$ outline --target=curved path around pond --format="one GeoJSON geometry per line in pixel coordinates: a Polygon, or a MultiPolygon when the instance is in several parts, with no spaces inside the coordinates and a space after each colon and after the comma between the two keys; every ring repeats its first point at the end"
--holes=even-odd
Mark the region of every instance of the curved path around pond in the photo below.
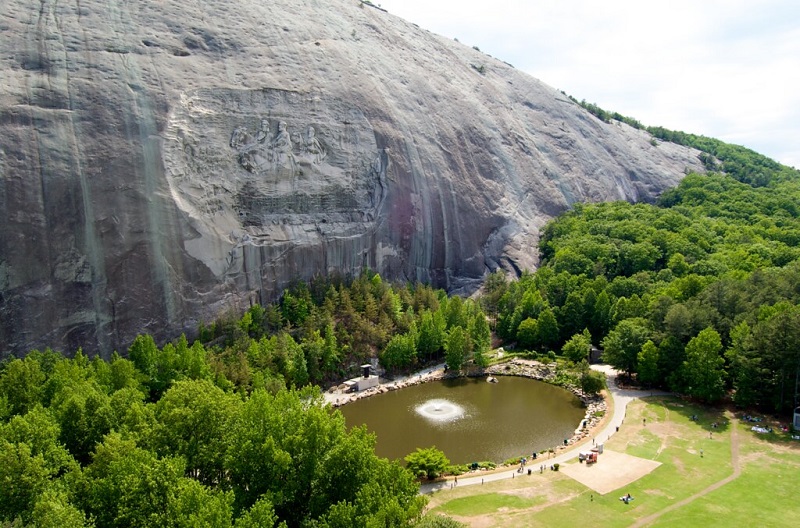
{"type": "MultiPolygon", "coordinates": [[[[607,386],[613,402],[613,412],[610,418],[601,429],[592,432],[592,436],[601,444],[610,439],[623,423],[628,403],[636,399],[644,397],[668,394],[663,392],[621,389],[616,384],[617,371],[607,365],[592,365],[591,368],[605,373],[607,378],[607,386]]],[[[478,485],[488,482],[519,477],[526,478],[526,472],[518,473],[516,467],[509,467],[507,471],[502,470],[458,478],[457,486],[478,485]]],[[[562,464],[575,459],[579,452],[586,449],[586,444],[582,443],[561,451],[554,457],[531,460],[530,469],[536,472],[543,463],[547,468],[556,463],[562,464]]],[[[451,488],[454,484],[454,480],[444,480],[420,485],[420,493],[427,494],[439,490],[451,488]]]]}

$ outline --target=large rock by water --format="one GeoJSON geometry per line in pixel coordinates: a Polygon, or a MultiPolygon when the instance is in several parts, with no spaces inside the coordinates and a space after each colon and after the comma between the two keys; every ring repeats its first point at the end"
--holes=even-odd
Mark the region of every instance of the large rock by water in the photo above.
{"type": "Polygon", "coordinates": [[[45,346],[105,353],[124,348],[139,331],[165,338],[228,310],[274,299],[291,280],[333,270],[352,274],[368,266],[390,279],[423,281],[455,291],[468,291],[499,266],[511,271],[535,267],[538,232],[546,221],[578,201],[651,200],[661,191],[676,184],[687,170],[701,170],[695,151],[669,144],[652,145],[647,134],[624,125],[602,123],[553,88],[474,49],[436,35],[357,0],[169,0],[3,0],[0,11],[0,356],[45,346]]]}

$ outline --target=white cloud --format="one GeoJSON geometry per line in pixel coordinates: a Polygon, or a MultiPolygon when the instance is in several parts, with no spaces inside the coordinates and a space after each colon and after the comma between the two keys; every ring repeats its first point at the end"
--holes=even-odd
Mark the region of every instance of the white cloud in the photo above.
{"type": "Polygon", "coordinates": [[[800,71],[800,3],[795,0],[765,0],[758,2],[743,0],[674,0],[670,2],[643,2],[639,0],[541,0],[537,1],[507,0],[384,0],[374,2],[393,13],[432,31],[478,48],[569,94],[650,124],[701,134],[744,145],[800,169],[800,71]]]}

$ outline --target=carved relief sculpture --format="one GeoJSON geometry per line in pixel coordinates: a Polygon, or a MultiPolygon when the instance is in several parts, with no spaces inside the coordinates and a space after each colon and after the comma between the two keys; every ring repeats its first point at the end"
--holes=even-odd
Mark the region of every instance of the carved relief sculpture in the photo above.
{"type": "MultiPolygon", "coordinates": [[[[256,92],[220,92],[203,90],[186,96],[171,125],[175,140],[167,145],[167,155],[180,161],[180,177],[171,181],[175,191],[184,197],[183,204],[198,221],[198,231],[212,233],[216,228],[203,226],[206,221],[233,227],[233,231],[249,235],[245,241],[231,235],[229,248],[271,244],[286,237],[287,230],[297,231],[293,226],[307,226],[316,236],[347,237],[369,228],[366,223],[375,221],[387,191],[385,178],[389,160],[386,152],[379,148],[368,120],[355,109],[343,104],[332,108],[342,109],[341,115],[331,111],[308,115],[305,110],[309,102],[306,95],[278,90],[260,90],[256,92]],[[185,144],[214,145],[214,132],[226,152],[210,149],[204,154],[183,152],[185,144]],[[206,131],[199,142],[192,130],[206,131]]],[[[207,255],[208,247],[194,241],[187,245],[217,273],[237,273],[241,253],[207,255]]]]}
{"type": "Polygon", "coordinates": [[[237,127],[233,132],[230,143],[231,147],[239,150],[239,162],[241,166],[250,172],[256,172],[264,167],[268,158],[268,153],[265,148],[265,143],[269,133],[269,124],[267,119],[262,119],[254,140],[244,127],[237,127]]]}
{"type": "Polygon", "coordinates": [[[280,121],[273,138],[269,140],[270,133],[269,120],[262,118],[254,139],[247,131],[245,127],[237,127],[231,135],[230,146],[239,152],[238,160],[240,165],[252,174],[271,170],[288,170],[293,174],[297,171],[298,161],[295,154],[295,146],[302,147],[302,152],[310,154],[313,162],[318,164],[327,154],[324,148],[316,137],[313,127],[309,127],[308,137],[304,140],[299,133],[291,134],[285,121],[280,121]]]}
{"type": "Polygon", "coordinates": [[[274,165],[278,168],[290,169],[294,172],[296,165],[296,160],[293,151],[293,143],[285,121],[280,121],[278,125],[278,129],[272,143],[272,160],[274,165]]]}
{"type": "Polygon", "coordinates": [[[316,132],[314,126],[308,126],[306,139],[305,140],[305,151],[311,158],[312,163],[319,164],[327,155],[327,153],[322,145],[316,136],[316,132]]]}

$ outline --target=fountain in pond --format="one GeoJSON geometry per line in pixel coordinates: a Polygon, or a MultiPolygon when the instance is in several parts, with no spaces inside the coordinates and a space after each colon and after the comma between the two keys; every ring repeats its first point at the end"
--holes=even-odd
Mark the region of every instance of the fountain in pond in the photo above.
{"type": "Polygon", "coordinates": [[[562,443],[564,438],[569,438],[585,416],[585,409],[575,395],[559,387],[521,377],[506,376],[497,383],[487,383],[484,379],[466,378],[420,384],[362,399],[339,408],[351,427],[365,424],[377,437],[376,452],[378,456],[393,459],[401,459],[419,447],[435,446],[444,452],[452,462],[465,464],[478,460],[491,460],[497,462],[562,443]]]}
{"type": "Polygon", "coordinates": [[[415,411],[421,416],[432,422],[452,422],[464,416],[465,412],[463,408],[459,405],[444,399],[433,399],[425,402],[415,407],[415,411]]]}

